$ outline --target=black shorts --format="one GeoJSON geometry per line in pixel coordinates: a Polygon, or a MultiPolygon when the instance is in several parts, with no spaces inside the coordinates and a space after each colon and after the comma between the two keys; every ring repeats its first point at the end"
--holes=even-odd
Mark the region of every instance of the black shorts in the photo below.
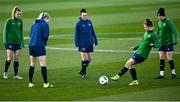
{"type": "Polygon", "coordinates": [[[79,47],[79,51],[82,52],[94,52],[94,50],[93,45],[90,45],[86,47],[79,47]]]}
{"type": "Polygon", "coordinates": [[[174,51],[173,45],[171,44],[169,45],[162,45],[159,49],[159,51],[169,52],[170,51],[174,51]]]}
{"type": "Polygon", "coordinates": [[[139,55],[135,53],[132,57],[132,59],[134,59],[137,65],[138,64],[139,64],[145,61],[145,59],[139,55]]]}
{"type": "Polygon", "coordinates": [[[13,51],[20,50],[21,48],[21,44],[7,44],[6,47],[6,49],[13,51]]]}
{"type": "Polygon", "coordinates": [[[46,52],[45,47],[40,47],[34,46],[30,46],[29,49],[29,55],[34,56],[32,57],[37,57],[46,55],[46,52]]]}

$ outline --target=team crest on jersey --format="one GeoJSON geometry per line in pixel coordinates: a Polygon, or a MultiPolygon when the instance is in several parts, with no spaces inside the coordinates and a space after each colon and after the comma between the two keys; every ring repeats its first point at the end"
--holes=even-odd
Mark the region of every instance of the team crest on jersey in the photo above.
{"type": "Polygon", "coordinates": [[[164,23],[163,26],[166,26],[166,23],[164,23]]]}
{"type": "Polygon", "coordinates": [[[85,27],[84,23],[82,26],[85,27]]]}
{"type": "Polygon", "coordinates": [[[18,23],[19,27],[21,24],[22,23],[18,23]]]}
{"type": "Polygon", "coordinates": [[[82,51],[85,51],[85,48],[82,48],[82,51]]]}
{"type": "Polygon", "coordinates": [[[148,38],[152,37],[150,36],[152,35],[148,35],[148,38]]]}
{"type": "Polygon", "coordinates": [[[88,25],[91,26],[90,22],[88,25]]]}
{"type": "Polygon", "coordinates": [[[12,48],[12,45],[9,45],[9,48],[12,48]]]}
{"type": "Polygon", "coordinates": [[[14,22],[12,22],[12,25],[14,25],[14,22]]]}

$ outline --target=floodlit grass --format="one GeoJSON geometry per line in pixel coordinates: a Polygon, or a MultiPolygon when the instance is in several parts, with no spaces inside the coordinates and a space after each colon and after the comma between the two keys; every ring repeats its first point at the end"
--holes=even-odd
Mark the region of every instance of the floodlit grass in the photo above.
{"type": "MultiPolygon", "coordinates": [[[[142,24],[145,18],[152,18],[156,26],[157,21],[156,14],[158,7],[165,7],[167,10],[167,16],[173,20],[176,26],[178,31],[180,31],[180,14],[178,13],[180,10],[180,2],[176,0],[165,0],[161,1],[153,0],[150,1],[146,0],[50,0],[37,0],[39,1],[32,0],[28,1],[20,0],[1,0],[0,3],[0,42],[2,42],[2,32],[5,20],[10,17],[11,11],[14,5],[18,5],[23,11],[22,19],[24,20],[24,33],[26,37],[28,37],[30,28],[35,19],[41,11],[46,11],[50,13],[52,19],[50,23],[51,33],[47,48],[47,57],[48,79],[50,83],[54,84],[54,88],[45,89],[42,87],[43,83],[40,67],[37,62],[34,77],[34,84],[37,86],[33,88],[28,88],[28,70],[30,65],[28,48],[27,47],[22,50],[20,61],[20,67],[19,74],[23,76],[24,80],[13,80],[13,63],[11,63],[9,70],[9,79],[5,80],[1,77],[4,69],[4,65],[6,58],[6,52],[1,43],[0,46],[0,101],[18,101],[22,100],[29,101],[72,101],[180,101],[179,93],[180,89],[180,71],[179,69],[180,65],[178,61],[180,60],[180,42],[178,39],[178,45],[175,46],[175,52],[174,57],[177,76],[177,80],[170,80],[171,71],[166,60],[165,76],[166,80],[156,80],[153,78],[159,75],[159,58],[157,53],[151,53],[148,59],[143,64],[137,65],[137,73],[140,84],[139,86],[128,86],[129,82],[131,82],[131,77],[129,72],[116,82],[110,80],[108,85],[101,86],[98,82],[98,78],[102,75],[105,75],[109,77],[114,76],[123,66],[127,60],[131,57],[133,53],[128,52],[130,47],[136,45],[141,40],[144,31],[142,24]],[[78,73],[80,69],[80,56],[78,51],[75,51],[73,35],[74,33],[74,27],[78,19],[80,8],[88,8],[89,16],[93,23],[99,40],[99,45],[95,47],[95,51],[93,54],[93,59],[88,68],[87,79],[81,79],[78,73]],[[70,50],[62,49],[60,48],[66,48],[70,50]],[[106,52],[101,50],[109,50],[106,52]]],[[[26,39],[24,44],[28,45],[28,39],[26,39]]],[[[152,50],[156,52],[158,50],[154,49],[152,50]]]]}

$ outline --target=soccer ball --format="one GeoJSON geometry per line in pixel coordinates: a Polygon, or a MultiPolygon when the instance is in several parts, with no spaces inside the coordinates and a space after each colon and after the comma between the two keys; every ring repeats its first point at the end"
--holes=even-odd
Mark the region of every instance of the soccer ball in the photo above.
{"type": "Polygon", "coordinates": [[[99,83],[102,85],[104,85],[108,83],[108,77],[103,75],[104,76],[100,76],[99,79],[99,83]]]}

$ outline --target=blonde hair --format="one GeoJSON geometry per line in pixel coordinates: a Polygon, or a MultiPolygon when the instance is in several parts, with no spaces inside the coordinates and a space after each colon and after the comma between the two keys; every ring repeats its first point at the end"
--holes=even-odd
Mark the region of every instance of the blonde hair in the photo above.
{"type": "Polygon", "coordinates": [[[21,9],[20,9],[16,6],[15,6],[12,11],[12,19],[14,20],[15,19],[15,15],[16,11],[18,11],[22,12],[21,9]]]}
{"type": "Polygon", "coordinates": [[[46,12],[41,12],[37,19],[45,19],[45,17],[49,17],[50,19],[50,15],[46,12]]]}
{"type": "Polygon", "coordinates": [[[46,12],[41,12],[38,17],[37,19],[43,19],[43,21],[46,17],[47,18],[46,21],[48,22],[50,19],[50,15],[46,12]]]}

